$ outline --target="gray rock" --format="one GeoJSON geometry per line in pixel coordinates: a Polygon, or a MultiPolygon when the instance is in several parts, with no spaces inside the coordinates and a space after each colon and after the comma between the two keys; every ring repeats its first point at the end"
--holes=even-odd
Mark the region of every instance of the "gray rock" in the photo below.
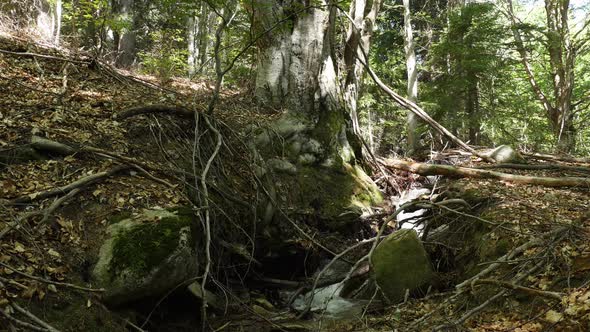
{"type": "Polygon", "coordinates": [[[109,226],[107,230],[108,238],[100,248],[99,259],[92,272],[93,280],[98,286],[107,289],[102,298],[107,304],[118,305],[147,297],[161,296],[181,283],[197,274],[197,258],[194,249],[194,235],[191,231],[191,218],[179,213],[162,210],[145,210],[142,214],[133,218],[125,219],[109,226]]]}
{"type": "Polygon", "coordinates": [[[323,152],[323,147],[322,149],[321,143],[316,140],[312,139],[309,139],[308,141],[303,144],[302,149],[303,152],[319,155],[323,152]]]}
{"type": "Polygon", "coordinates": [[[433,274],[429,258],[415,231],[408,229],[402,229],[389,236],[377,246],[370,259],[372,269],[375,275],[375,279],[384,296],[394,304],[403,300],[407,289],[411,292],[422,288],[431,282],[433,274]]]}
{"type": "Polygon", "coordinates": [[[298,157],[298,163],[302,165],[310,165],[316,162],[317,160],[317,159],[314,155],[307,153],[303,154],[298,157]]]}
{"type": "Polygon", "coordinates": [[[496,163],[525,163],[525,160],[519,152],[511,147],[507,145],[501,145],[496,148],[483,154],[485,156],[490,157],[496,161],[496,163]]]}
{"type": "Polygon", "coordinates": [[[289,174],[295,174],[297,173],[297,169],[295,165],[294,165],[290,162],[286,160],[276,158],[272,158],[267,161],[267,165],[271,168],[278,172],[281,172],[289,174]]]}

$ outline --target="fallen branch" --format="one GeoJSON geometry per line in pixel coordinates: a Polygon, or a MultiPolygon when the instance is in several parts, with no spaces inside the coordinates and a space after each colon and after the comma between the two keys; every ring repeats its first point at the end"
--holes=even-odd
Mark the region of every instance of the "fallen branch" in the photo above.
{"type": "Polygon", "coordinates": [[[75,188],[65,195],[55,200],[48,208],[43,211],[43,217],[41,221],[41,225],[48,221],[52,213],[60,206],[65,202],[81,192],[81,188],[75,188]]]}
{"type": "Polygon", "coordinates": [[[538,177],[517,175],[486,170],[462,167],[457,167],[446,165],[437,165],[420,163],[398,160],[388,159],[382,161],[385,166],[418,174],[423,176],[436,175],[451,177],[485,178],[524,184],[538,185],[550,187],[590,187],[590,178],[578,177],[562,177],[558,178],[550,177],[538,177]]]}
{"type": "Polygon", "coordinates": [[[494,159],[488,156],[479,153],[453,134],[448,130],[437,122],[431,117],[420,107],[412,101],[403,97],[395,92],[384,83],[380,79],[372,69],[367,61],[368,57],[366,52],[362,45],[359,45],[359,48],[357,58],[367,71],[369,75],[381,90],[398,104],[413,113],[435,130],[447,138],[458,146],[464,149],[473,155],[481,158],[486,161],[494,163],[494,159]]]}
{"type": "Polygon", "coordinates": [[[172,106],[161,105],[155,104],[157,105],[152,105],[129,108],[115,115],[115,119],[120,120],[139,115],[146,114],[165,113],[191,119],[194,118],[194,112],[190,110],[184,108],[172,106]]]}
{"type": "Polygon", "coordinates": [[[561,301],[564,294],[559,292],[545,291],[538,289],[536,289],[519,285],[510,282],[492,279],[479,279],[474,282],[474,284],[485,284],[494,285],[502,287],[527,293],[532,295],[536,295],[549,298],[554,300],[561,301]]]}
{"type": "Polygon", "coordinates": [[[59,330],[58,330],[39,318],[30,312],[16,304],[16,303],[12,302],[11,305],[15,310],[26,316],[36,323],[40,325],[48,331],[53,332],[59,332],[59,330]]]}
{"type": "Polygon", "coordinates": [[[60,57],[48,55],[26,52],[14,52],[0,49],[0,53],[8,54],[17,56],[32,57],[39,58],[56,60],[63,61],[80,64],[90,64],[90,61],[86,61],[71,59],[60,57]]]}
{"type": "Polygon", "coordinates": [[[577,172],[586,173],[590,173],[590,167],[576,166],[567,165],[549,164],[538,164],[534,165],[520,164],[497,164],[495,165],[485,165],[476,168],[481,169],[505,169],[528,170],[560,170],[577,172]]]}
{"type": "Polygon", "coordinates": [[[22,196],[12,200],[9,204],[16,204],[29,203],[33,201],[39,200],[58,195],[62,194],[66,194],[75,189],[83,187],[102,180],[111,176],[119,172],[131,168],[127,165],[118,165],[107,171],[101,172],[84,177],[73,182],[69,184],[56,188],[44,191],[22,196]]]}
{"type": "Polygon", "coordinates": [[[0,309],[0,313],[7,319],[13,323],[21,327],[29,329],[34,331],[45,332],[49,331],[48,329],[40,327],[20,320],[13,317],[6,311],[2,309],[0,309]]]}
{"type": "Polygon", "coordinates": [[[561,156],[545,154],[537,153],[521,153],[524,155],[535,159],[544,160],[560,161],[567,162],[575,163],[590,164],[590,159],[588,158],[578,158],[566,156],[561,156]]]}
{"type": "Polygon", "coordinates": [[[34,276],[18,270],[11,266],[0,261],[0,265],[26,278],[44,283],[78,290],[92,292],[103,292],[106,290],[101,288],[100,289],[90,288],[80,286],[73,284],[53,281],[39,277],[34,276]]]}
{"type": "Polygon", "coordinates": [[[527,250],[533,247],[542,245],[546,242],[546,238],[552,236],[559,235],[568,231],[570,229],[567,227],[561,227],[554,230],[540,235],[535,237],[529,241],[510,251],[508,253],[497,259],[495,263],[489,265],[488,267],[481,271],[476,275],[462,282],[456,286],[456,290],[461,290],[467,286],[472,285],[476,281],[489,274],[499,267],[503,263],[505,263],[511,260],[518,255],[522,254],[527,250]]]}

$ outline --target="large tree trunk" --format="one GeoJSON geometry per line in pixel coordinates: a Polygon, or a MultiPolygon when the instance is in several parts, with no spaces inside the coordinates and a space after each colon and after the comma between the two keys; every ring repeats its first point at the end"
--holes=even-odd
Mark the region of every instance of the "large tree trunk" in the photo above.
{"type": "Polygon", "coordinates": [[[331,1],[322,1],[323,6],[306,7],[307,1],[293,0],[280,2],[268,0],[255,0],[251,8],[255,32],[259,33],[268,32],[259,41],[259,58],[256,82],[256,96],[262,105],[284,111],[283,117],[275,123],[272,129],[258,138],[258,144],[267,146],[259,150],[272,151],[264,157],[280,169],[289,171],[296,178],[289,185],[301,194],[296,202],[300,207],[316,209],[323,220],[335,218],[351,206],[351,198],[367,190],[375,200],[380,198],[377,190],[359,167],[355,165],[361,150],[354,124],[356,120],[356,105],[363,69],[356,58],[360,45],[368,50],[369,37],[380,1],[367,2],[360,0],[353,1],[349,17],[355,22],[348,32],[343,62],[339,64],[336,55],[336,20],[338,7],[330,6],[331,1]],[[345,72],[338,72],[341,67],[345,72]]]}
{"type": "Polygon", "coordinates": [[[574,47],[572,47],[568,21],[569,0],[545,0],[545,5],[547,24],[546,40],[547,50],[549,54],[551,75],[552,75],[553,101],[549,98],[547,93],[543,92],[534,75],[527,51],[520,33],[517,27],[517,21],[513,9],[512,0],[507,0],[509,18],[511,22],[516,45],[529,82],[536,97],[542,105],[556,140],[556,147],[558,151],[568,153],[574,151],[576,142],[575,137],[574,117],[572,110],[572,96],[574,84],[574,68],[576,55],[574,47]]]}
{"type": "MultiPolygon", "coordinates": [[[[271,32],[262,40],[256,82],[256,96],[264,105],[279,109],[285,109],[291,121],[295,121],[313,131],[312,135],[314,139],[320,142],[327,152],[343,152],[344,161],[349,161],[352,155],[347,143],[345,130],[350,125],[338,79],[336,60],[333,56],[334,52],[332,37],[332,29],[337,9],[333,7],[331,9],[309,8],[292,17],[292,28],[280,27],[271,32]]],[[[274,1],[269,2],[264,0],[257,0],[256,22],[261,22],[261,29],[266,30],[276,23],[277,19],[283,19],[297,9],[299,1],[287,1],[281,5],[274,1]]]]}
{"type": "MultiPolygon", "coordinates": [[[[403,0],[404,12],[404,27],[405,37],[404,44],[406,61],[407,79],[407,96],[410,101],[417,103],[418,91],[418,83],[417,76],[416,59],[413,35],[411,19],[410,4],[410,0],[403,0]]],[[[418,117],[412,112],[408,110],[407,117],[407,139],[408,155],[411,156],[415,154],[419,147],[418,124],[418,117]]]]}
{"type": "Polygon", "coordinates": [[[136,37],[134,29],[133,30],[134,25],[133,6],[134,0],[118,0],[116,8],[116,12],[127,25],[115,38],[117,54],[117,57],[115,63],[117,67],[127,68],[134,64],[136,53],[136,37]]]}
{"type": "Polygon", "coordinates": [[[548,38],[547,46],[551,67],[551,72],[553,85],[554,105],[550,110],[549,114],[549,119],[557,141],[557,147],[559,151],[570,152],[574,150],[575,146],[575,132],[573,124],[572,107],[572,96],[574,84],[574,65],[575,55],[571,44],[568,20],[569,0],[545,0],[545,5],[547,20],[548,38]]]}

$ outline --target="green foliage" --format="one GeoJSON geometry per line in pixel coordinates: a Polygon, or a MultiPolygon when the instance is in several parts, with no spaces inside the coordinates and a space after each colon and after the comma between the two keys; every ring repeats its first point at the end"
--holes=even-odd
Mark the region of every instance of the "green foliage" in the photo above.
{"type": "Polygon", "coordinates": [[[185,74],[187,70],[187,64],[186,59],[188,55],[186,48],[182,48],[177,45],[183,45],[183,40],[182,31],[178,30],[174,31],[156,31],[150,36],[153,42],[154,46],[150,51],[143,51],[139,53],[141,61],[141,68],[143,72],[156,75],[163,83],[167,82],[174,76],[180,76],[185,74]],[[174,36],[166,35],[164,32],[172,33],[174,36]]]}

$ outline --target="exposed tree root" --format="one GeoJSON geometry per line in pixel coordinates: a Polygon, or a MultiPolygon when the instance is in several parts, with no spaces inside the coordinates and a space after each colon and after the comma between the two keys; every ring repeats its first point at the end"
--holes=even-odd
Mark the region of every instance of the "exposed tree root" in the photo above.
{"type": "Polygon", "coordinates": [[[462,167],[457,167],[445,165],[436,165],[398,160],[388,159],[382,161],[385,166],[414,173],[424,176],[435,175],[440,175],[450,177],[458,177],[481,178],[495,179],[514,183],[538,185],[550,187],[577,187],[590,188],[590,178],[576,177],[562,177],[558,178],[550,177],[538,177],[517,175],[486,170],[462,167]]]}
{"type": "Polygon", "coordinates": [[[195,112],[184,108],[171,106],[161,105],[149,105],[147,106],[143,106],[130,108],[125,110],[121,112],[116,115],[116,119],[120,120],[139,115],[146,114],[164,113],[191,119],[195,117],[195,112]]]}

